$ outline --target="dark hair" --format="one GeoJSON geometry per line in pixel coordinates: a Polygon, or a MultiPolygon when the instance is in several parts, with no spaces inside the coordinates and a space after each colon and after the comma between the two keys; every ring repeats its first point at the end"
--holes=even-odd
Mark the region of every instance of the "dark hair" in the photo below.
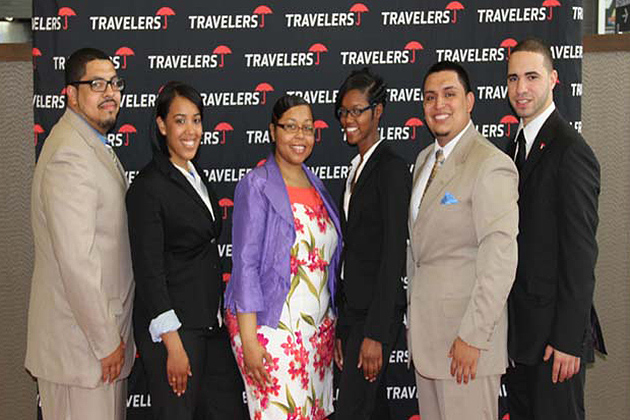
{"type": "Polygon", "coordinates": [[[453,71],[456,73],[459,80],[461,84],[464,88],[466,94],[472,92],[472,88],[469,77],[466,71],[460,64],[447,60],[438,62],[432,65],[427,72],[424,77],[422,86],[424,91],[425,85],[428,78],[431,74],[440,72],[445,71],[453,71]]]}
{"type": "Polygon", "coordinates": [[[531,52],[541,54],[543,57],[543,62],[545,66],[549,71],[553,71],[553,58],[551,54],[550,47],[543,41],[537,38],[530,37],[520,41],[511,51],[511,54],[513,54],[520,51],[525,52],[531,52]]]}
{"type": "Polygon", "coordinates": [[[302,96],[283,94],[275,103],[272,110],[271,119],[271,123],[275,125],[286,111],[293,107],[301,105],[305,105],[311,108],[310,103],[305,100],[302,96]]]}
{"type": "Polygon", "coordinates": [[[86,74],[86,64],[94,60],[111,60],[103,51],[93,48],[82,48],[72,53],[65,63],[65,84],[66,86],[81,79],[86,74]]]}
{"type": "Polygon", "coordinates": [[[370,105],[382,104],[384,108],[387,102],[387,86],[382,77],[372,72],[370,68],[365,67],[359,70],[354,70],[345,80],[339,89],[335,104],[335,115],[338,119],[338,112],[341,107],[341,103],[346,93],[352,90],[358,90],[366,94],[370,105]]]}
{"type": "Polygon", "coordinates": [[[189,100],[196,106],[199,111],[200,115],[203,121],[203,101],[198,91],[191,86],[181,82],[175,81],[171,81],[164,85],[156,100],[155,113],[153,120],[153,128],[155,132],[153,144],[154,154],[157,150],[166,156],[170,156],[166,139],[157,126],[156,118],[160,117],[165,121],[170,109],[170,107],[174,99],[179,96],[189,100]]]}

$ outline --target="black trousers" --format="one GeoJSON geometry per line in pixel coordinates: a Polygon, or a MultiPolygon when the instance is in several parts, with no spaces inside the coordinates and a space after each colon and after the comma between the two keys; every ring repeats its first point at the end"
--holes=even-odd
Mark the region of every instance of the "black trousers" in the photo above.
{"type": "Polygon", "coordinates": [[[580,363],[580,371],[569,380],[553,384],[551,380],[553,361],[553,357],[547,362],[531,366],[517,363],[515,367],[509,367],[506,373],[507,401],[511,420],[585,420],[584,397],[585,373],[586,367],[584,363],[580,363]]]}
{"type": "Polygon", "coordinates": [[[337,338],[342,339],[342,344],[344,361],[339,382],[339,393],[334,416],[334,420],[354,420],[361,419],[386,420],[391,419],[387,397],[385,378],[391,352],[403,328],[402,320],[394,323],[387,341],[383,346],[383,366],[374,382],[370,382],[365,379],[362,368],[357,369],[360,348],[364,338],[364,323],[356,323],[349,326],[337,326],[337,338]]]}
{"type": "Polygon", "coordinates": [[[247,420],[248,416],[243,400],[243,383],[237,368],[225,328],[218,328],[212,331],[204,329],[187,330],[180,328],[179,333],[191,366],[192,376],[188,378],[186,392],[179,398],[168,383],[166,369],[167,352],[163,343],[153,343],[148,333],[136,340],[141,359],[145,369],[151,400],[152,413],[156,420],[222,420],[226,419],[247,420]]]}

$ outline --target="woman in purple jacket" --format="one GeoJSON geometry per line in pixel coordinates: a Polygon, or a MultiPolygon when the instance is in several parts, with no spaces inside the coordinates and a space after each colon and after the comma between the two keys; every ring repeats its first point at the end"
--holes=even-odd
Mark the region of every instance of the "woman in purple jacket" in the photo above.
{"type": "Polygon", "coordinates": [[[233,220],[233,272],[226,291],[227,322],[233,349],[246,386],[250,415],[253,420],[270,419],[323,419],[332,412],[334,323],[333,307],[337,267],[342,243],[338,216],[334,203],[322,183],[304,164],[314,146],[314,127],[310,105],[300,97],[285,95],[275,103],[269,128],[274,144],[274,152],[262,166],[256,168],[238,183],[235,193],[233,220]]]}

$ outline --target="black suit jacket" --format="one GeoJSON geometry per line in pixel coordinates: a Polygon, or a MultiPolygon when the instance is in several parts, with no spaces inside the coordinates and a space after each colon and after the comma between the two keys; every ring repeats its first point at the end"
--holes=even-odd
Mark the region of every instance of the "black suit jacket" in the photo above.
{"type": "MultiPolygon", "coordinates": [[[[600,188],[600,169],[597,159],[585,141],[555,110],[548,118],[537,135],[525,164],[520,170],[519,191],[519,206],[520,214],[518,243],[519,259],[515,283],[509,297],[509,335],[508,344],[510,357],[517,362],[532,365],[542,362],[545,346],[549,344],[561,351],[572,355],[592,357],[591,313],[596,318],[592,305],[595,282],[594,269],[598,252],[596,233],[598,222],[598,199],[600,188]]],[[[513,157],[517,143],[511,143],[508,153],[513,157]]]]}
{"type": "Polygon", "coordinates": [[[183,327],[188,329],[213,327],[217,321],[217,312],[222,290],[221,272],[216,242],[221,230],[221,214],[216,197],[210,185],[206,183],[216,220],[212,219],[210,212],[196,191],[177,168],[163,155],[156,153],[153,160],[136,177],[126,196],[133,268],[136,285],[133,317],[135,334],[147,336],[150,320],[173,308],[183,327]]]}
{"type": "Polygon", "coordinates": [[[405,298],[401,280],[404,270],[406,254],[407,218],[411,188],[411,177],[406,163],[384,143],[379,144],[365,165],[356,183],[350,202],[347,221],[343,207],[343,197],[341,203],[341,220],[344,243],[343,257],[344,265],[343,278],[338,296],[340,308],[339,323],[343,325],[351,325],[358,322],[365,322],[364,331],[365,336],[380,342],[386,342],[390,328],[405,304],[405,298]]]}

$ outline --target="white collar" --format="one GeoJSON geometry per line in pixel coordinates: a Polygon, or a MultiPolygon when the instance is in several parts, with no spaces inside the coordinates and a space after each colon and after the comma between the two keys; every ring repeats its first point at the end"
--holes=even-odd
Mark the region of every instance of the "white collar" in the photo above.
{"type": "Polygon", "coordinates": [[[469,120],[469,122],[463,130],[462,130],[451,140],[443,147],[441,147],[436,139],[434,143],[434,149],[433,156],[437,151],[441,149],[443,150],[444,160],[446,160],[459,141],[463,135],[468,129],[472,124],[472,120],[469,120]]]}
{"type": "Polygon", "coordinates": [[[553,100],[550,105],[540,114],[531,121],[525,126],[523,125],[523,121],[521,117],[515,141],[519,134],[520,130],[524,130],[524,134],[527,146],[531,147],[539,132],[543,125],[556,108],[553,100]]]}
{"type": "MultiPolygon", "coordinates": [[[[374,152],[379,144],[383,141],[383,139],[379,139],[378,141],[371,146],[370,147],[363,156],[362,166],[365,166],[366,163],[370,157],[374,152]]],[[[356,168],[361,160],[361,156],[359,152],[353,159],[352,158],[351,165],[356,168]]]]}

